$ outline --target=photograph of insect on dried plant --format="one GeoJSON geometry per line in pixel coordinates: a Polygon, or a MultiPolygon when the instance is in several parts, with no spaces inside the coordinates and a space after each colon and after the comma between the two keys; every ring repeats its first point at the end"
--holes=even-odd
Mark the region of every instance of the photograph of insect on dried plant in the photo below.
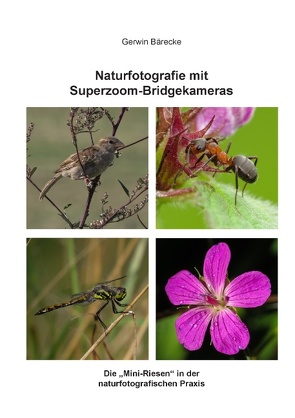
{"type": "Polygon", "coordinates": [[[148,239],[116,238],[91,239],[77,238],[35,238],[27,240],[27,360],[34,360],[138,360],[148,359],[148,239]]]}

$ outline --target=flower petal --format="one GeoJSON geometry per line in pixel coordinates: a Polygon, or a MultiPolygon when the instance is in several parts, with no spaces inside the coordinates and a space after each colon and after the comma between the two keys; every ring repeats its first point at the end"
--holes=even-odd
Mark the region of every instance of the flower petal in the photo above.
{"type": "Polygon", "coordinates": [[[269,278],[262,273],[258,271],[250,271],[252,272],[247,272],[235,278],[226,288],[224,292],[225,296],[229,298],[227,304],[227,305],[237,307],[243,307],[248,308],[260,306],[264,304],[269,297],[271,293],[271,284],[269,278]]]}
{"type": "Polygon", "coordinates": [[[249,343],[250,337],[248,329],[244,323],[240,320],[239,316],[226,307],[225,309],[217,313],[211,323],[210,332],[213,344],[217,351],[229,355],[237,354],[241,349],[245,349],[249,343]]]}
{"type": "Polygon", "coordinates": [[[205,125],[214,115],[215,117],[214,122],[209,130],[206,134],[214,135],[215,134],[226,137],[233,135],[239,128],[249,122],[252,117],[254,113],[255,108],[247,107],[227,107],[225,108],[221,107],[217,108],[211,107],[204,107],[197,115],[196,119],[197,123],[197,129],[199,129],[205,125]]]}
{"type": "Polygon", "coordinates": [[[186,349],[191,351],[198,350],[202,345],[207,328],[213,314],[210,308],[197,307],[189,310],[180,316],[177,320],[175,325],[177,337],[180,343],[183,344],[186,349]]]}
{"type": "Polygon", "coordinates": [[[223,292],[225,281],[227,274],[227,270],[230,260],[231,255],[230,250],[227,244],[221,242],[218,244],[211,247],[208,251],[205,257],[203,272],[205,281],[210,291],[215,294],[218,298],[221,297],[223,292]]]}
{"type": "Polygon", "coordinates": [[[204,286],[193,274],[186,270],[182,270],[175,275],[169,279],[165,287],[165,290],[171,303],[175,305],[191,305],[204,304],[205,296],[208,292],[204,286]]]}

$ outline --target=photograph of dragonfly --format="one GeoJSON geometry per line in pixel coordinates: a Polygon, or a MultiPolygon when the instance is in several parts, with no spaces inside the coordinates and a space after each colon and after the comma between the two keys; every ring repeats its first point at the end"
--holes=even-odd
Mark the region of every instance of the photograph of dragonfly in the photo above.
{"type": "Polygon", "coordinates": [[[70,239],[60,239],[44,238],[27,240],[27,300],[28,306],[27,329],[27,359],[147,359],[148,306],[147,302],[148,288],[147,268],[148,262],[148,239],[70,239]]]}
{"type": "Polygon", "coordinates": [[[87,305],[100,300],[106,300],[106,302],[95,314],[95,319],[99,321],[105,330],[107,327],[101,319],[99,315],[104,308],[111,302],[113,311],[114,314],[123,313],[127,314],[134,313],[131,311],[126,312],[124,311],[117,311],[116,304],[123,308],[129,305],[120,303],[126,296],[127,294],[126,288],[122,287],[113,287],[108,284],[110,283],[124,278],[127,276],[124,276],[117,279],[111,280],[107,282],[98,284],[91,289],[87,291],[83,292],[73,295],[70,301],[57,304],[46,307],[39,310],[35,315],[41,315],[52,311],[61,308],[67,307],[73,305],[87,305]]]}

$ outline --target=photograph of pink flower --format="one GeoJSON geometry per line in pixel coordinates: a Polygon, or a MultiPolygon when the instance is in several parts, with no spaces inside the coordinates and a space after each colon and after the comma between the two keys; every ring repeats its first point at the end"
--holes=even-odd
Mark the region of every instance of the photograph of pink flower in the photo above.
{"type": "Polygon", "coordinates": [[[194,306],[179,317],[176,322],[176,331],[178,340],[189,350],[198,350],[203,343],[205,333],[209,324],[212,342],[217,351],[226,354],[237,354],[239,350],[244,349],[248,346],[250,338],[249,332],[246,326],[232,308],[238,307],[251,308],[263,305],[271,294],[271,282],[262,272],[253,271],[245,273],[237,277],[226,286],[227,270],[230,259],[230,250],[227,244],[222,242],[211,247],[206,254],[204,265],[203,283],[188,271],[184,270],[169,279],[165,289],[168,297],[173,305],[190,305],[194,306]]]}
{"type": "MultiPolygon", "coordinates": [[[[177,315],[173,325],[174,331],[178,342],[188,351],[195,352],[205,345],[204,349],[213,349],[225,356],[233,358],[237,355],[246,359],[257,358],[249,348],[251,333],[247,325],[247,316],[248,308],[256,308],[266,306],[260,321],[265,322],[265,315],[268,315],[269,327],[273,326],[273,318],[269,315],[269,307],[273,305],[276,300],[276,285],[272,286],[272,282],[267,274],[255,269],[240,273],[233,277],[228,275],[231,271],[231,241],[235,242],[236,248],[242,248],[243,241],[249,244],[249,256],[254,248],[253,243],[259,244],[261,240],[236,240],[217,241],[206,252],[203,264],[203,274],[200,273],[195,266],[196,273],[192,274],[189,270],[183,269],[167,279],[164,289],[169,302],[176,307],[162,316],[170,319],[170,314],[177,315]],[[206,334],[210,341],[210,345],[206,347],[204,340],[206,334]]],[[[204,247],[205,240],[192,240],[164,239],[167,249],[174,245],[177,248],[183,247],[184,240],[186,248],[196,243],[196,248],[204,247]]],[[[156,345],[162,358],[163,354],[160,345],[156,345]]],[[[265,345],[272,344],[274,341],[272,337],[265,345]]],[[[156,309],[160,312],[160,298],[156,309]]],[[[256,325],[259,324],[259,315],[256,319],[256,325]]],[[[172,331],[167,329],[166,337],[172,331]]],[[[258,352],[259,348],[254,347],[254,352],[258,352]]],[[[276,349],[271,355],[276,356],[276,349]]],[[[253,262],[253,266],[259,265],[253,262]]]]}

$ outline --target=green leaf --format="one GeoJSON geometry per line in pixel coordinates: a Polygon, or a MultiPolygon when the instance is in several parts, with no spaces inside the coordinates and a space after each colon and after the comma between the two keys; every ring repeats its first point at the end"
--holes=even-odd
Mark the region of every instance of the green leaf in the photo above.
{"type": "Polygon", "coordinates": [[[195,187],[195,192],[184,194],[180,196],[160,198],[157,199],[157,228],[216,228],[261,229],[275,229],[278,227],[277,213],[277,206],[270,202],[253,197],[250,192],[246,190],[243,198],[241,191],[238,192],[237,201],[237,205],[235,205],[235,187],[216,181],[214,177],[210,179],[205,176],[196,178],[190,179],[183,183],[183,188],[195,187]],[[179,213],[178,217],[173,216],[173,224],[165,221],[165,205],[169,212],[173,204],[174,212],[179,213]],[[191,226],[183,226],[181,220],[184,219],[187,225],[191,224],[191,226]],[[200,226],[196,226],[195,217],[199,218],[198,222],[200,226]],[[189,215],[185,214],[188,209],[189,215]],[[206,181],[201,180],[206,177],[206,181]]]}
{"type": "Polygon", "coordinates": [[[168,317],[157,321],[156,334],[157,332],[156,356],[158,360],[181,360],[185,359],[187,352],[177,339],[176,334],[175,327],[175,323],[177,316],[168,317]]]}

